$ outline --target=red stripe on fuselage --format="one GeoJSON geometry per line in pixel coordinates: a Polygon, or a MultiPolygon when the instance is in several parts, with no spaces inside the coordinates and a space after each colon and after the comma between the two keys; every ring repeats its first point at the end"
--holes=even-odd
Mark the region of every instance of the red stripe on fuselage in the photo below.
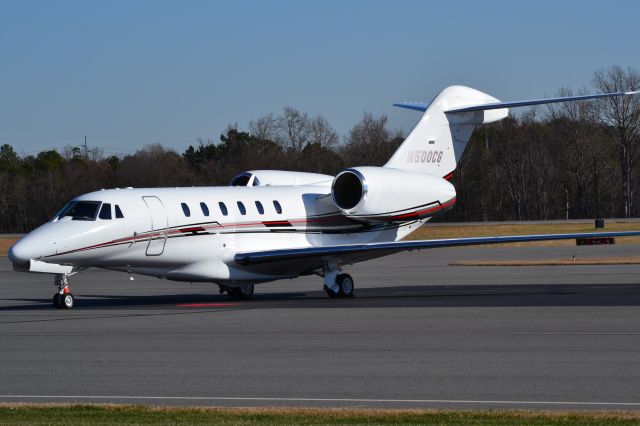
{"type": "Polygon", "coordinates": [[[183,304],[178,304],[175,306],[180,307],[234,307],[241,306],[240,304],[228,303],[187,303],[183,304]]]}
{"type": "Polygon", "coordinates": [[[456,200],[455,197],[443,204],[423,210],[396,216],[392,216],[391,219],[400,219],[413,217],[434,212],[445,208],[454,204],[456,200]]]}
{"type": "Polygon", "coordinates": [[[205,228],[203,227],[192,227],[188,228],[179,228],[179,231],[184,233],[193,232],[205,231],[205,228]]]}

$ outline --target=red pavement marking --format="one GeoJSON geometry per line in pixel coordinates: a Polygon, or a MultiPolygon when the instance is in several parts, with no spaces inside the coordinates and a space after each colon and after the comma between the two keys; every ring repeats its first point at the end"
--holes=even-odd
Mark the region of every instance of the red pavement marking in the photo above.
{"type": "Polygon", "coordinates": [[[186,304],[178,304],[175,306],[180,307],[233,307],[240,306],[240,304],[228,303],[190,303],[186,304]]]}

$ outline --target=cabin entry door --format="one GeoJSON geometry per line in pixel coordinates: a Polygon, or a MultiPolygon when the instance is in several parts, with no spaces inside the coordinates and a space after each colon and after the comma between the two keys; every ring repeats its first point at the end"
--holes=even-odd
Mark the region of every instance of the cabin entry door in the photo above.
{"type": "Polygon", "coordinates": [[[149,213],[150,221],[150,233],[146,253],[147,256],[158,256],[163,253],[166,242],[168,230],[168,216],[165,207],[160,199],[155,196],[143,196],[142,198],[146,205],[149,213]]]}

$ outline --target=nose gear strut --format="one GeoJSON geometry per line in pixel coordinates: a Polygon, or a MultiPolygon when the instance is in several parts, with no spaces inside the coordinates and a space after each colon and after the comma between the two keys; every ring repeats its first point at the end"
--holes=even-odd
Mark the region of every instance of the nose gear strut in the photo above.
{"type": "Polygon", "coordinates": [[[74,306],[75,302],[74,296],[72,295],[68,280],[68,274],[57,274],[54,279],[54,284],[59,288],[58,292],[54,294],[53,299],[53,304],[56,308],[61,309],[70,309],[74,306]]]}

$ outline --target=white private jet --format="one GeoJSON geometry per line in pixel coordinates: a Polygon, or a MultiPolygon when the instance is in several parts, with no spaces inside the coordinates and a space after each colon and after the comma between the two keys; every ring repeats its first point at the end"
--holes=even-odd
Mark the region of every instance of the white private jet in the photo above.
{"type": "Polygon", "coordinates": [[[472,88],[453,85],[445,89],[429,103],[401,103],[396,106],[425,112],[422,118],[384,167],[351,167],[333,176],[309,173],[262,170],[245,172],[235,177],[228,187],[112,189],[93,192],[74,198],[48,222],[26,235],[12,246],[8,254],[15,270],[54,274],[59,291],[54,295],[53,304],[59,308],[73,308],[74,300],[67,278],[91,266],[188,282],[213,282],[233,298],[250,298],[255,284],[316,273],[324,278],[324,288],[329,297],[351,297],[355,293],[352,276],[342,272],[342,266],[407,250],[482,244],[563,239],[599,236],[632,236],[640,232],[610,232],[400,241],[431,218],[451,208],[455,202],[456,192],[449,180],[475,126],[507,118],[508,108],[550,103],[632,95],[639,92],[625,92],[510,102],[504,102],[472,88]]]}

